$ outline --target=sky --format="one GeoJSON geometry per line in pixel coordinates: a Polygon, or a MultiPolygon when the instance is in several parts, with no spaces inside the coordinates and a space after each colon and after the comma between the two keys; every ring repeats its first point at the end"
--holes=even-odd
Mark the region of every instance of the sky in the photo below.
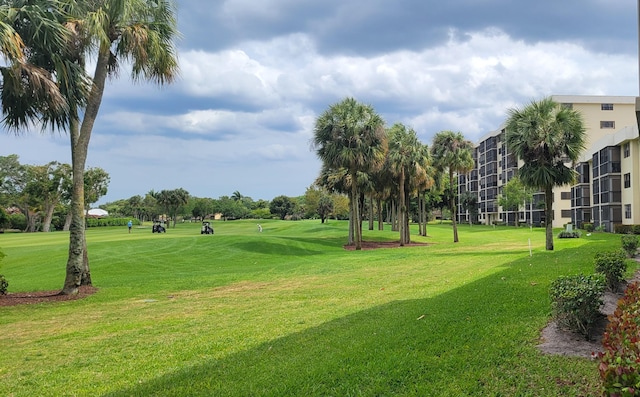
{"type": "MultiPolygon", "coordinates": [[[[300,196],[312,185],[322,166],[311,144],[316,117],[348,96],[373,107],[389,126],[399,122],[415,130],[422,142],[430,145],[435,134],[443,130],[459,131],[471,142],[500,127],[509,110],[550,95],[638,95],[638,42],[636,2],[629,0],[541,0],[535,1],[490,0],[176,0],[177,16],[181,36],[176,43],[181,74],[175,83],[161,87],[148,83],[132,83],[126,70],[108,82],[100,112],[91,137],[87,166],[104,168],[111,176],[110,186],[98,205],[158,190],[183,188],[193,196],[217,198],[238,192],[254,199],[270,200],[278,195],[300,196]]],[[[18,154],[21,163],[39,165],[53,161],[71,163],[69,137],[61,132],[26,132],[19,135],[3,130],[0,134],[0,156],[18,154]]]]}

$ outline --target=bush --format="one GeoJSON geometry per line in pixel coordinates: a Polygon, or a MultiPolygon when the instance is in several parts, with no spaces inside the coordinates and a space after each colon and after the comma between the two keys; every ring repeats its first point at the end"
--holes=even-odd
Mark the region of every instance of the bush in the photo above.
{"type": "Polygon", "coordinates": [[[27,223],[25,215],[20,213],[14,213],[16,214],[11,214],[9,217],[9,228],[12,229],[25,230],[27,225],[27,223]]]}
{"type": "Polygon", "coordinates": [[[585,222],[583,224],[582,222],[582,227],[585,231],[589,232],[593,232],[594,231],[594,227],[593,223],[585,222]]]}
{"type": "Polygon", "coordinates": [[[626,254],[622,249],[617,250],[601,252],[596,253],[595,258],[595,271],[601,273],[605,276],[607,288],[616,293],[620,285],[624,280],[624,276],[627,269],[626,254]]]}
{"type": "Polygon", "coordinates": [[[640,388],[640,318],[637,314],[640,310],[640,288],[637,283],[633,283],[627,289],[624,296],[618,303],[617,309],[610,318],[602,342],[604,352],[599,353],[600,362],[599,369],[600,376],[603,382],[604,396],[635,396],[640,388]]]}
{"type": "MultiPolygon", "coordinates": [[[[0,274],[0,295],[6,295],[8,286],[8,283],[4,276],[0,274]]],[[[0,249],[0,263],[2,260],[5,256],[5,255],[0,249]]]]}
{"type": "Polygon", "coordinates": [[[633,257],[636,255],[639,243],[638,236],[631,234],[626,234],[621,237],[622,247],[629,257],[633,257]]]}
{"type": "Polygon", "coordinates": [[[114,218],[109,217],[105,218],[86,218],[87,227],[95,227],[118,226],[126,226],[131,219],[134,225],[139,225],[141,224],[139,220],[131,218],[114,218]]]}
{"type": "Polygon", "coordinates": [[[565,231],[567,230],[563,231],[558,234],[558,238],[580,238],[581,236],[581,232],[577,230],[571,231],[565,231]]]}
{"type": "Polygon", "coordinates": [[[579,333],[584,336],[588,340],[594,325],[601,316],[599,309],[603,303],[602,298],[605,287],[605,280],[603,275],[599,274],[595,274],[587,276],[583,275],[567,276],[560,277],[551,284],[550,292],[554,316],[560,326],[579,333]]]}

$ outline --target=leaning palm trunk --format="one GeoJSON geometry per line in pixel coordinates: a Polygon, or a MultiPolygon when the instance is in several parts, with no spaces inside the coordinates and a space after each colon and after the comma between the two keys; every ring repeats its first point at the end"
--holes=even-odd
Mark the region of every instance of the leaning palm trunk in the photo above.
{"type": "Polygon", "coordinates": [[[77,294],[79,285],[91,285],[88,257],[86,250],[85,232],[84,173],[90,137],[103,95],[107,74],[110,51],[108,47],[100,49],[95,71],[93,83],[81,127],[77,115],[77,110],[71,119],[70,126],[70,132],[72,156],[72,178],[73,184],[71,204],[72,221],[70,227],[70,234],[69,255],[67,263],[66,276],[62,294],[77,294]]]}

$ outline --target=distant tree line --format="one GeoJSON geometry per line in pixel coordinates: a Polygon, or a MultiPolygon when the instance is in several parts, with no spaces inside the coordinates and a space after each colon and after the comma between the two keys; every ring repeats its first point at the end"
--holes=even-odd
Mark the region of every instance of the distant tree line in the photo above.
{"type": "MultiPolygon", "coordinates": [[[[6,228],[17,229],[28,232],[59,230],[69,230],[71,219],[70,205],[73,186],[72,179],[72,169],[70,165],[53,161],[43,165],[35,165],[21,164],[17,155],[13,154],[8,156],[0,156],[0,231],[6,228]]],[[[107,193],[110,178],[108,173],[102,169],[97,167],[87,169],[84,174],[84,201],[87,209],[107,193]]]]}

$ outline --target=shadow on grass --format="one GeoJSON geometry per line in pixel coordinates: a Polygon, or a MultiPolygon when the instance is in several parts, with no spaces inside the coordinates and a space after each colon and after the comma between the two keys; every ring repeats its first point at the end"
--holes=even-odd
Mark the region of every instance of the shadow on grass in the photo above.
{"type": "MultiPolygon", "coordinates": [[[[184,368],[149,381],[107,394],[112,397],[129,396],[282,396],[311,395],[315,396],[390,395],[580,395],[577,390],[585,384],[575,380],[559,382],[556,376],[579,377],[567,362],[559,361],[560,369],[549,369],[549,358],[539,355],[535,347],[538,331],[546,320],[549,309],[547,287],[553,273],[529,267],[526,259],[507,264],[503,270],[443,294],[430,298],[391,302],[336,319],[320,325],[269,341],[248,350],[219,359],[212,359],[200,365],[184,368]],[[528,394],[542,390],[541,394],[528,394]]],[[[215,351],[201,351],[202,355],[215,355],[215,351]]],[[[305,318],[287,320],[303,324],[305,318]]]]}

